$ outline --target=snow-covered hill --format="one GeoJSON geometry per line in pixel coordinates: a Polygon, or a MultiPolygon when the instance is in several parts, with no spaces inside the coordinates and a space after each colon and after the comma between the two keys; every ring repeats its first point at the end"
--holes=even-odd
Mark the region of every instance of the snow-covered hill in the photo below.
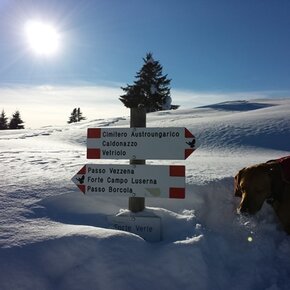
{"type": "MultiPolygon", "coordinates": [[[[290,99],[272,99],[221,103],[193,109],[157,112],[147,115],[147,127],[186,127],[197,136],[199,147],[186,161],[148,161],[147,164],[185,164],[187,179],[186,199],[182,200],[146,198],[147,211],[153,212],[162,218],[162,228],[163,240],[158,243],[149,243],[131,233],[108,229],[107,216],[128,208],[128,198],[84,196],[69,179],[86,163],[86,128],[91,127],[129,127],[128,118],[99,119],[61,127],[46,127],[35,130],[14,130],[0,131],[0,286],[0,290],[23,289],[154,289],[213,289],[256,290],[263,289],[274,290],[290,288],[290,239],[281,228],[270,206],[266,204],[256,216],[251,218],[237,215],[235,210],[239,200],[233,196],[233,177],[242,167],[280,157],[290,155],[290,99]]],[[[100,163],[125,163],[115,160],[100,161],[100,163]]]]}

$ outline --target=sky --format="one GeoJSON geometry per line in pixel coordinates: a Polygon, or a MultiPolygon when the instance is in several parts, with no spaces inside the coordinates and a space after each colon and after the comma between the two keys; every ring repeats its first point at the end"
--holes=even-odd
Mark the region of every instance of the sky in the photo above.
{"type": "Polygon", "coordinates": [[[0,110],[4,109],[7,115],[11,115],[17,108],[22,113],[22,117],[28,127],[65,124],[74,107],[80,107],[88,119],[127,115],[130,113],[117,98],[123,93],[121,87],[134,82],[136,73],[143,65],[143,58],[147,52],[152,52],[155,59],[159,61],[163,67],[163,71],[171,80],[171,92],[173,104],[177,104],[184,108],[200,106],[215,102],[240,99],[278,97],[290,97],[290,91],[290,16],[290,2],[286,0],[181,0],[62,0],[21,1],[17,0],[0,0],[0,110]],[[32,51],[28,44],[25,28],[26,22],[35,20],[51,24],[59,33],[59,49],[55,54],[47,56],[40,55],[32,51]]]}

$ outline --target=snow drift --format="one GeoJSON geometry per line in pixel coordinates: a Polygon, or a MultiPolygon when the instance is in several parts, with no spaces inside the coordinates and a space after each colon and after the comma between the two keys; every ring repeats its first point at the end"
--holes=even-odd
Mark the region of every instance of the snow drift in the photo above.
{"type": "MultiPolygon", "coordinates": [[[[193,109],[157,112],[148,115],[147,127],[186,127],[197,136],[199,147],[186,161],[147,161],[148,164],[185,164],[187,180],[186,199],[176,200],[151,198],[146,199],[147,210],[161,217],[163,241],[149,244],[137,235],[108,228],[107,216],[127,209],[128,198],[84,196],[69,179],[86,163],[86,128],[91,127],[113,126],[122,127],[130,126],[128,118],[99,119],[61,127],[46,127],[35,130],[14,130],[0,131],[1,188],[0,197],[0,289],[190,289],[263,289],[274,290],[290,288],[290,238],[281,228],[274,213],[269,205],[265,204],[260,212],[254,217],[238,216],[235,210],[239,200],[233,196],[233,177],[242,167],[277,158],[290,154],[290,99],[229,102],[193,109]]],[[[123,162],[112,160],[115,164],[123,162]]]]}

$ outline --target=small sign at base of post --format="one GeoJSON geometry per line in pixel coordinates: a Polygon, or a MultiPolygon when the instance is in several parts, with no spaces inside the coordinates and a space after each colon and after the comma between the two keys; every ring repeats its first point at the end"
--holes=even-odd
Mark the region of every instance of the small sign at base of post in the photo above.
{"type": "Polygon", "coordinates": [[[131,212],[126,212],[117,215],[108,217],[108,221],[112,229],[130,232],[138,235],[148,242],[157,242],[161,241],[161,218],[157,216],[153,215],[140,214],[135,214],[131,212]]]}

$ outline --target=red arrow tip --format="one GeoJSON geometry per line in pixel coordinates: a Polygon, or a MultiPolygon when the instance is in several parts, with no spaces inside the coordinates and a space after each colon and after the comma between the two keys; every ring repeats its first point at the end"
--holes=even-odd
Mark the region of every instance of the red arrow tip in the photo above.
{"type": "Polygon", "coordinates": [[[77,174],[86,174],[86,165],[84,165],[77,174]]]}
{"type": "Polygon", "coordinates": [[[185,153],[184,159],[186,159],[196,150],[194,149],[185,149],[184,155],[185,153]]]}
{"type": "Polygon", "coordinates": [[[194,136],[186,127],[185,130],[185,138],[194,138],[194,136]]]}
{"type": "Polygon", "coordinates": [[[85,194],[86,192],[86,185],[77,185],[80,190],[85,194]]]}

